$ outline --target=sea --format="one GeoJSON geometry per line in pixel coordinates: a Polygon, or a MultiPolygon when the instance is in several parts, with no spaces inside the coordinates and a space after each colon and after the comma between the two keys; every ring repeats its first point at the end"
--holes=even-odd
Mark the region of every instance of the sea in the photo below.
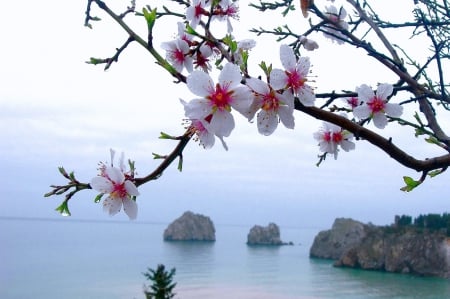
{"type": "Polygon", "coordinates": [[[282,240],[295,244],[291,246],[270,247],[266,246],[256,247],[247,245],[246,240],[250,227],[227,224],[216,224],[216,242],[165,242],[162,236],[167,223],[73,220],[69,218],[54,219],[4,218],[0,219],[0,299],[60,299],[124,299],[145,298],[143,291],[145,285],[149,284],[142,273],[163,263],[168,270],[175,268],[175,298],[190,299],[222,299],[365,298],[404,298],[437,299],[450,298],[450,280],[334,267],[331,261],[309,258],[309,250],[315,235],[324,228],[280,227],[282,240]]]}

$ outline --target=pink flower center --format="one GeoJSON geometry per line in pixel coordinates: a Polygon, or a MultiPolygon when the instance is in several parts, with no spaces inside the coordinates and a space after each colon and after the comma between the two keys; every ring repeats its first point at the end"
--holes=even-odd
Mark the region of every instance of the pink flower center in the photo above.
{"type": "Polygon", "coordinates": [[[125,198],[127,196],[127,192],[124,183],[119,184],[113,183],[113,190],[110,195],[112,198],[119,199],[125,198]]]}
{"type": "Polygon", "coordinates": [[[347,102],[352,108],[352,109],[358,106],[359,105],[358,98],[356,97],[352,97],[348,99],[347,102]]]}
{"type": "Polygon", "coordinates": [[[342,133],[340,132],[334,132],[332,135],[332,140],[333,142],[338,144],[339,143],[344,139],[342,133]]]}
{"type": "Polygon", "coordinates": [[[184,54],[181,50],[177,49],[172,52],[172,57],[173,55],[174,60],[180,63],[183,63],[185,59],[185,55],[184,54]]]}
{"type": "Polygon", "coordinates": [[[201,133],[207,132],[207,130],[204,126],[201,121],[197,120],[193,120],[192,123],[192,125],[195,129],[198,134],[203,134],[201,133]]]}
{"type": "Polygon", "coordinates": [[[201,5],[202,4],[197,4],[199,5],[195,6],[195,17],[198,18],[202,16],[200,15],[203,15],[205,11],[201,5]]]}
{"type": "Polygon", "coordinates": [[[287,81],[287,85],[295,91],[297,91],[304,86],[304,85],[307,80],[307,79],[301,76],[297,71],[291,72],[286,71],[286,74],[288,78],[287,81]]]}
{"type": "Polygon", "coordinates": [[[270,93],[263,96],[263,101],[261,109],[265,110],[266,111],[273,110],[277,110],[279,107],[279,101],[276,97],[273,90],[270,93]]]}
{"type": "Polygon", "coordinates": [[[323,136],[323,140],[327,142],[330,142],[332,140],[331,133],[329,132],[325,132],[323,136]]]}
{"type": "Polygon", "coordinates": [[[377,113],[383,111],[385,107],[385,103],[384,100],[381,99],[375,96],[375,97],[370,100],[367,104],[373,113],[377,113]]]}
{"type": "Polygon", "coordinates": [[[232,95],[233,91],[228,91],[226,87],[224,89],[220,84],[216,84],[216,89],[207,97],[211,102],[214,108],[223,110],[221,109],[229,110],[232,99],[231,95],[232,95]]]}
{"type": "Polygon", "coordinates": [[[199,52],[198,51],[196,58],[195,65],[197,65],[197,67],[206,68],[207,68],[209,60],[208,58],[203,55],[199,52]]]}

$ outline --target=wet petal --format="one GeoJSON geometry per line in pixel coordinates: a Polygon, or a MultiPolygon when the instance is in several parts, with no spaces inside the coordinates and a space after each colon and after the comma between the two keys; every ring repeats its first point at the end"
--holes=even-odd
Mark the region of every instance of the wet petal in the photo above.
{"type": "Polygon", "coordinates": [[[264,95],[270,92],[270,90],[267,83],[266,83],[259,79],[254,78],[250,78],[246,80],[246,83],[250,88],[252,90],[259,94],[264,95]]]}
{"type": "Polygon", "coordinates": [[[365,103],[367,102],[375,96],[374,92],[373,91],[368,85],[364,84],[357,88],[358,98],[361,101],[365,103]]]}
{"type": "Polygon", "coordinates": [[[342,149],[347,152],[351,150],[354,150],[355,148],[355,143],[351,141],[347,140],[343,140],[340,144],[342,149]]]}
{"type": "Polygon", "coordinates": [[[253,102],[253,95],[249,88],[244,85],[242,85],[234,89],[233,96],[233,100],[231,103],[232,108],[239,112],[245,116],[247,116],[247,113],[249,109],[253,102]]]}
{"type": "Polygon", "coordinates": [[[294,129],[295,125],[295,121],[293,113],[293,109],[291,109],[287,106],[280,106],[278,110],[279,117],[281,121],[285,127],[290,129],[294,129]]]}
{"type": "Polygon", "coordinates": [[[298,92],[298,97],[301,103],[305,106],[314,106],[315,98],[315,96],[311,87],[307,85],[304,85],[298,92]]]}
{"type": "Polygon", "coordinates": [[[283,66],[286,70],[291,71],[295,69],[297,62],[296,57],[292,49],[288,46],[284,44],[280,46],[280,59],[283,66]]]}
{"type": "Polygon", "coordinates": [[[273,69],[270,74],[270,85],[271,85],[273,89],[278,90],[285,88],[287,84],[287,77],[286,72],[280,69],[273,69]]]}
{"type": "Polygon", "coordinates": [[[375,126],[380,129],[384,129],[388,123],[387,118],[384,113],[375,113],[373,116],[373,121],[375,126]]]}
{"type": "Polygon", "coordinates": [[[378,97],[385,100],[392,94],[393,90],[393,86],[390,84],[380,84],[377,89],[377,91],[376,93],[378,97]]]}
{"type": "Polygon", "coordinates": [[[136,219],[138,210],[137,205],[135,201],[129,198],[125,198],[124,200],[123,198],[123,203],[124,211],[128,216],[130,220],[134,220],[136,219]]]}
{"type": "Polygon", "coordinates": [[[268,136],[272,134],[275,130],[277,128],[278,122],[278,118],[277,114],[273,110],[269,111],[261,110],[257,115],[257,122],[258,132],[262,134],[263,135],[268,136]]]}
{"type": "Polygon", "coordinates": [[[232,114],[227,111],[220,111],[220,110],[215,113],[214,114],[211,120],[211,121],[207,127],[208,130],[212,132],[216,135],[219,136],[228,137],[231,133],[235,126],[234,118],[233,118],[232,114]]]}
{"type": "Polygon", "coordinates": [[[125,189],[129,195],[136,196],[140,195],[140,194],[137,188],[134,183],[128,180],[127,179],[124,183],[125,189]]]}
{"type": "Polygon", "coordinates": [[[200,142],[204,147],[206,149],[212,148],[215,143],[215,135],[206,130],[205,130],[198,135],[200,142]]]}
{"type": "Polygon", "coordinates": [[[214,87],[214,83],[210,76],[206,73],[202,71],[198,70],[197,71],[193,71],[187,78],[187,85],[190,91],[196,95],[198,96],[205,97],[209,95],[215,88],[214,87]]]}
{"type": "Polygon", "coordinates": [[[300,57],[296,68],[298,72],[299,73],[304,77],[306,77],[309,73],[310,66],[310,62],[309,57],[300,57]]]}
{"type": "Polygon", "coordinates": [[[100,176],[98,176],[91,179],[90,184],[91,188],[102,193],[109,193],[113,191],[113,186],[112,182],[104,177],[100,176]]]}
{"type": "Polygon", "coordinates": [[[211,114],[211,107],[208,100],[203,98],[204,99],[196,99],[192,100],[188,103],[187,103],[183,100],[179,99],[184,106],[185,114],[187,118],[192,119],[196,119],[201,120],[203,119],[210,114],[211,114]]]}
{"type": "Polygon", "coordinates": [[[122,199],[118,198],[107,197],[103,202],[103,210],[109,214],[111,216],[113,216],[120,212],[122,205],[122,199]]]}
{"type": "Polygon", "coordinates": [[[385,112],[388,116],[395,117],[399,117],[402,115],[403,111],[403,106],[402,106],[398,104],[390,103],[386,103],[385,106],[385,112]]]}
{"type": "Polygon", "coordinates": [[[361,120],[368,118],[371,114],[371,110],[370,109],[367,105],[364,104],[359,106],[353,109],[353,113],[355,117],[361,120]]]}
{"type": "Polygon", "coordinates": [[[106,167],[105,172],[105,173],[112,182],[120,184],[124,182],[125,178],[124,174],[123,173],[119,168],[113,167],[106,167]]]}
{"type": "Polygon", "coordinates": [[[218,81],[221,86],[226,87],[229,89],[233,89],[239,85],[242,79],[239,66],[236,65],[231,63],[227,63],[223,68],[219,76],[218,81]]]}

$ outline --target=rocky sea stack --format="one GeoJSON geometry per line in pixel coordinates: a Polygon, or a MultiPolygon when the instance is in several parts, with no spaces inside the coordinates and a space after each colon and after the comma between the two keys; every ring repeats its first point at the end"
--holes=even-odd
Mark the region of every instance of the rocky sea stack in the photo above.
{"type": "Polygon", "coordinates": [[[213,223],[209,217],[191,212],[192,211],[186,211],[182,216],[178,218],[174,221],[165,229],[163,237],[165,241],[215,241],[215,228],[213,223]]]}
{"type": "Polygon", "coordinates": [[[280,234],[280,230],[278,226],[274,223],[269,223],[269,225],[265,227],[258,225],[253,226],[250,230],[247,237],[247,245],[282,245],[293,244],[291,243],[285,243],[281,241],[280,234]]]}
{"type": "Polygon", "coordinates": [[[348,267],[399,273],[407,273],[422,276],[433,276],[450,278],[450,239],[443,232],[418,229],[414,227],[378,226],[363,223],[350,219],[339,218],[335,220],[331,229],[319,233],[315,238],[310,251],[310,257],[331,259],[335,260],[334,266],[348,267]]]}

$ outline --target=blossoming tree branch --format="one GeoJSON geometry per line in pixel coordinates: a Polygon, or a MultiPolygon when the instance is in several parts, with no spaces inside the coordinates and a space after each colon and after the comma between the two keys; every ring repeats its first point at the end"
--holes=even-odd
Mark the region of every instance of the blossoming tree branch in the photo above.
{"type": "Polygon", "coordinates": [[[73,172],[68,173],[62,166],[58,170],[68,182],[64,185],[51,185],[52,190],[44,196],[66,195],[57,210],[64,215],[70,215],[68,203],[80,190],[92,189],[98,192],[94,202],[101,202],[105,211],[112,215],[122,210],[132,219],[137,217],[137,199],[139,186],[161,177],[164,170],[177,160],[181,171],[185,146],[193,139],[207,149],[213,147],[217,140],[227,150],[226,138],[235,130],[235,117],[243,117],[255,124],[259,134],[270,136],[280,125],[294,130],[295,119],[305,113],[323,122],[310,139],[318,145],[318,165],[331,155],[336,160],[340,151],[353,151],[358,142],[368,142],[402,165],[418,172],[417,178],[405,177],[403,191],[410,191],[431,177],[445,172],[450,164],[450,138],[442,127],[439,120],[445,119],[450,106],[450,101],[444,69],[448,67],[450,36],[450,9],[445,1],[431,0],[416,0],[408,22],[396,23],[392,20],[384,20],[373,10],[369,0],[328,1],[324,0],[295,1],[289,0],[250,3],[251,7],[262,14],[268,10],[279,11],[281,20],[290,13],[309,20],[308,28],[291,28],[288,24],[274,29],[260,27],[250,29],[256,36],[271,35],[279,42],[279,61],[262,61],[257,67],[248,64],[252,49],[258,47],[257,40],[241,39],[233,34],[233,27],[242,17],[237,0],[183,0],[161,1],[160,6],[149,5],[138,9],[134,0],[120,12],[113,11],[106,2],[99,0],[87,0],[85,25],[92,28],[94,23],[100,21],[98,13],[113,19],[129,36],[109,58],[91,58],[89,63],[110,68],[126,51],[129,44],[140,44],[153,58],[159,67],[167,71],[175,80],[174,84],[185,84],[189,93],[180,95],[180,99],[172,99],[183,105],[187,122],[184,133],[176,137],[162,132],[160,138],[174,140],[176,144],[172,152],[165,155],[154,154],[154,158],[161,160],[160,166],[141,178],[135,175],[135,162],[125,159],[122,154],[115,165],[115,152],[111,149],[111,162],[100,164],[99,173],[87,183],[80,182],[73,172]],[[322,33],[330,43],[347,44],[356,48],[363,55],[367,55],[395,75],[395,81],[385,83],[381,77],[378,86],[363,84],[339,92],[333,91],[325,92],[311,80],[309,52],[317,49],[319,45],[313,37],[322,33]],[[418,143],[428,142],[429,146],[438,147],[442,154],[424,159],[413,157],[406,148],[397,147],[395,136],[383,136],[383,128],[395,125],[402,129],[404,134],[414,134],[418,143]],[[430,52],[422,57],[411,57],[408,51],[387,38],[386,32],[398,28],[409,29],[411,39],[426,37],[430,52]],[[176,38],[157,45],[153,44],[153,35],[165,19],[177,20],[172,27],[179,32],[176,38]],[[137,30],[129,25],[128,18],[138,18],[148,33],[144,36],[137,35],[137,30]],[[226,33],[217,36],[215,26],[226,26],[226,33]],[[369,34],[374,40],[368,41],[369,34]]]}

